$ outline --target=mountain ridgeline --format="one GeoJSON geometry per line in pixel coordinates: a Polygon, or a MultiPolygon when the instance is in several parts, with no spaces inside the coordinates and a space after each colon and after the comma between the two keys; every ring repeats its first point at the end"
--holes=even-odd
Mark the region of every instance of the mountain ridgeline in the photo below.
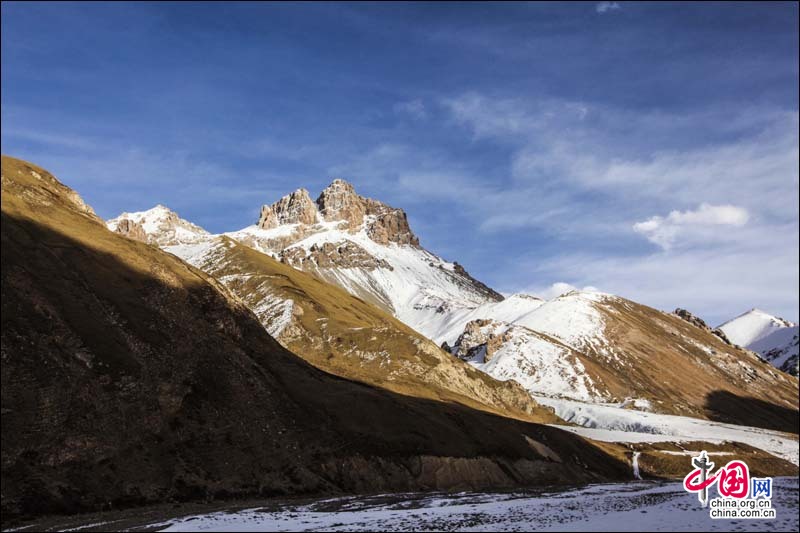
{"type": "Polygon", "coordinates": [[[249,308],[217,280],[169,253],[110,231],[78,195],[41,168],[20,160],[2,157],[2,502],[3,518],[179,500],[238,496],[481,488],[597,481],[630,477],[630,466],[587,440],[554,428],[502,417],[453,402],[417,398],[330,375],[307,363],[274,340],[249,308]]]}
{"type": "MultiPolygon", "coordinates": [[[[454,368],[424,340],[429,338],[454,356],[497,380],[518,383],[534,397],[639,405],[653,412],[796,430],[797,380],[769,364],[752,351],[733,345],[721,329],[712,329],[689,312],[666,313],[614,295],[576,290],[548,301],[521,293],[505,298],[468,275],[460,265],[446,261],[421,247],[401,210],[357,194],[351,184],[335,179],[315,200],[302,188],[262,208],[257,224],[215,237],[200,229],[178,238],[175,228],[197,227],[160,208],[112,219],[108,226],[118,232],[121,221],[135,220],[155,229],[146,238],[217,278],[245,301],[282,343],[321,368],[343,376],[408,392],[400,383],[410,375],[429,380],[414,392],[447,389],[494,408],[507,409],[508,401],[498,399],[495,388],[478,390],[464,380],[436,379],[426,365],[408,366],[402,354],[420,350],[396,350],[388,339],[396,338],[359,325],[335,324],[343,309],[379,309],[412,329],[401,329],[438,362],[435,368],[454,368]],[[313,278],[344,289],[352,298],[336,296],[343,308],[326,307],[323,317],[303,318],[311,300],[317,308],[321,302],[297,285],[310,286],[313,278]],[[739,403],[716,401],[723,394],[754,399],[751,409],[739,403]],[[267,256],[293,268],[278,274],[267,256]],[[294,289],[282,287],[290,276],[294,289]],[[298,269],[314,276],[301,276],[298,269]]],[[[505,413],[518,416],[518,409],[505,413]]]]}

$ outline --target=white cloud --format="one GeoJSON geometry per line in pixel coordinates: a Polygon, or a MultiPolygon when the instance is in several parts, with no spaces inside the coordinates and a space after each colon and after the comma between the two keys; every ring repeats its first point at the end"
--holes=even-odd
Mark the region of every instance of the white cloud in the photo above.
{"type": "Polygon", "coordinates": [[[770,226],[768,231],[757,232],[760,242],[755,239],[756,232],[728,244],[721,249],[680,249],[652,254],[614,256],[606,254],[567,253],[546,260],[535,254],[519,261],[520,269],[528,277],[543,279],[570,279],[574,286],[595,285],[605,292],[616,294],[669,312],[679,306],[688,309],[715,325],[740,314],[753,307],[758,307],[791,320],[798,320],[797,300],[800,289],[797,267],[800,258],[797,247],[786,247],[785,235],[797,239],[797,225],[770,226]]]}
{"type": "Polygon", "coordinates": [[[633,225],[633,230],[643,235],[649,240],[666,250],[670,249],[681,234],[690,233],[699,233],[703,227],[712,226],[728,226],[739,227],[745,225],[749,219],[749,214],[747,210],[740,207],[729,205],[714,206],[703,202],[696,211],[671,211],[667,217],[654,216],[643,222],[638,222],[633,225]]]}
{"type": "MultiPolygon", "coordinates": [[[[574,288],[595,286],[667,310],[681,305],[703,314],[711,320],[728,318],[756,305],[796,319],[798,263],[798,112],[764,108],[740,109],[718,108],[692,114],[638,113],[581,102],[550,100],[499,99],[472,92],[439,101],[455,123],[466,128],[475,144],[488,142],[495,152],[508,154],[504,163],[481,169],[437,147],[394,143],[379,144],[331,170],[332,174],[366,178],[367,192],[411,211],[429,213],[439,203],[447,213],[466,214],[474,229],[517,247],[509,255],[514,259],[497,266],[486,281],[507,292],[525,291],[547,296],[557,293],[551,282],[566,279],[574,288]],[[651,239],[660,248],[643,247],[641,235],[651,239]],[[520,247],[538,241],[542,246],[527,253],[520,247]]],[[[451,236],[438,234],[434,228],[420,236],[437,252],[463,258],[465,242],[451,245],[451,236]]]]}
{"type": "MultiPolygon", "coordinates": [[[[695,205],[702,202],[737,205],[754,212],[761,210],[785,220],[798,218],[798,112],[769,109],[734,110],[722,109],[695,114],[632,113],[583,103],[553,100],[531,102],[507,99],[493,99],[472,92],[443,102],[457,122],[469,128],[477,140],[489,139],[509,147],[512,184],[511,200],[523,205],[526,213],[548,211],[566,204],[576,209],[575,213],[564,213],[563,228],[568,230],[577,225],[583,229],[614,226],[624,215],[640,220],[654,211],[675,205],[695,205]],[[715,134],[721,140],[693,143],[681,141],[699,136],[704,140],[715,134]],[[579,205],[575,199],[601,196],[589,205],[579,205]]],[[[543,221],[532,215],[530,227],[543,221]]],[[[498,212],[504,215],[513,209],[503,209],[498,212]]]]}
{"type": "Polygon", "coordinates": [[[621,8],[620,4],[617,2],[602,1],[595,5],[597,12],[602,14],[607,12],[616,10],[620,10],[621,8]]]}
{"type": "Polygon", "coordinates": [[[696,113],[633,112],[585,103],[551,100],[493,99],[475,92],[442,102],[456,122],[470,129],[476,142],[486,140],[509,150],[509,179],[465,206],[482,214],[477,223],[480,230],[507,234],[532,229],[549,241],[546,252],[534,251],[522,267],[511,266],[496,275],[496,283],[508,293],[531,286],[547,295],[550,281],[567,278],[575,286],[593,285],[663,309],[683,306],[720,321],[756,305],[796,318],[797,309],[799,184],[798,112],[772,108],[709,109],[696,113]],[[634,237],[642,234],[660,247],[657,252],[642,249],[634,237]],[[676,205],[698,207],[671,211],[676,205]]]}

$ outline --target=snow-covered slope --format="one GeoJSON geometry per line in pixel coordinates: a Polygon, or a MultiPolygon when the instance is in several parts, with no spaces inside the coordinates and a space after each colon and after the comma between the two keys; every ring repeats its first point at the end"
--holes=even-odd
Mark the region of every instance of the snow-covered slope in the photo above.
{"type": "Polygon", "coordinates": [[[460,403],[473,408],[538,422],[551,422],[555,419],[549,409],[541,408],[518,383],[492,380],[475,368],[451,356],[435,344],[387,313],[331,284],[321,282],[317,277],[290,267],[227,236],[216,236],[197,243],[166,246],[162,248],[216,278],[249,307],[268,331],[284,346],[314,365],[330,373],[382,387],[404,395],[460,403]]]}
{"type": "Polygon", "coordinates": [[[783,319],[775,317],[758,309],[753,309],[719,326],[732,342],[756,352],[779,369],[794,375],[798,375],[798,355],[800,351],[800,329],[797,325],[783,319]]]}
{"type": "Polygon", "coordinates": [[[498,379],[514,379],[535,395],[597,403],[621,403],[627,400],[655,412],[744,421],[755,425],[759,416],[767,418],[776,416],[785,424],[779,412],[768,411],[758,415],[756,405],[750,406],[746,398],[759,397],[765,402],[796,409],[797,381],[761,361],[754,353],[732,346],[708,329],[701,328],[673,314],[665,313],[619,297],[598,292],[572,291],[544,303],[508,322],[479,318],[469,322],[451,348],[451,352],[498,379]]]}
{"type": "Polygon", "coordinates": [[[575,425],[562,428],[596,440],[612,442],[704,441],[713,443],[730,442],[742,442],[767,451],[796,465],[800,463],[797,439],[782,432],[753,427],[732,425],[693,418],[647,412],[611,404],[595,404],[544,397],[537,397],[538,402],[553,408],[560,417],[575,425]]]}
{"type": "Polygon", "coordinates": [[[751,310],[719,326],[726,334],[731,341],[741,346],[749,347],[758,341],[768,336],[775,331],[795,326],[795,324],[780,318],[775,317],[765,312],[758,309],[751,309],[751,310]]]}
{"type": "Polygon", "coordinates": [[[258,223],[226,235],[299,269],[310,272],[391,313],[408,325],[438,343],[449,338],[454,340],[478,308],[501,302],[496,312],[502,317],[523,313],[540,304],[541,300],[519,296],[505,303],[502,296],[473,278],[457,263],[447,261],[422,248],[409,226],[403,211],[357,194],[351,185],[341,180],[335,180],[313,202],[305,189],[300,189],[269,206],[264,206],[258,223]]]}

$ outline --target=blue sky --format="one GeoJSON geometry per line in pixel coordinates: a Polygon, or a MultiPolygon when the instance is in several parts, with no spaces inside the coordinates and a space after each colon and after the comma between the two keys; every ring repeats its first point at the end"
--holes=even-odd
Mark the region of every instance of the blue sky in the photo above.
{"type": "Polygon", "coordinates": [[[570,286],[597,287],[664,309],[687,307],[715,324],[755,306],[796,321],[798,312],[798,4],[687,4],[614,2],[519,4],[128,4],[2,3],[2,152],[42,164],[75,189],[105,218],[163,203],[211,231],[233,230],[254,223],[260,207],[301,186],[316,194],[335,176],[352,181],[359,192],[405,209],[423,245],[447,259],[460,261],[475,276],[503,292],[527,291],[550,296],[570,286]]]}

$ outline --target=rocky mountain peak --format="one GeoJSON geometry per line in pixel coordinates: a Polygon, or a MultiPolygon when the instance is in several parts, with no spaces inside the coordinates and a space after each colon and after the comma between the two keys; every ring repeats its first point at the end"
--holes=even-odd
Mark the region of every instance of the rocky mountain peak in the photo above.
{"type": "MultiPolygon", "coordinates": [[[[323,220],[329,222],[340,222],[338,228],[354,233],[364,230],[372,241],[385,245],[391,243],[419,246],[419,240],[410,229],[406,214],[402,209],[392,207],[382,202],[359,195],[351,183],[341,179],[334,179],[321,193],[315,202],[310,199],[307,189],[299,189],[271,205],[262,206],[257,226],[261,229],[273,229],[285,224],[315,225],[323,220]]],[[[306,228],[299,232],[302,236],[314,232],[314,228],[306,228]]]]}
{"type": "Polygon", "coordinates": [[[335,221],[342,220],[347,222],[348,229],[355,231],[362,225],[366,210],[366,199],[357,194],[351,184],[341,179],[336,179],[322,191],[316,202],[322,217],[328,221],[335,221]]]}
{"type": "Polygon", "coordinates": [[[270,206],[262,206],[261,213],[257,224],[259,228],[266,229],[271,229],[284,224],[313,224],[317,222],[318,209],[316,205],[311,198],[308,191],[304,188],[300,188],[290,194],[285,196],[270,206]]]}
{"type": "Polygon", "coordinates": [[[107,221],[106,225],[111,230],[133,239],[162,246],[191,243],[197,242],[208,237],[208,232],[202,228],[183,219],[174,211],[165,206],[159,204],[151,209],[139,212],[123,213],[117,217],[107,221]]]}

